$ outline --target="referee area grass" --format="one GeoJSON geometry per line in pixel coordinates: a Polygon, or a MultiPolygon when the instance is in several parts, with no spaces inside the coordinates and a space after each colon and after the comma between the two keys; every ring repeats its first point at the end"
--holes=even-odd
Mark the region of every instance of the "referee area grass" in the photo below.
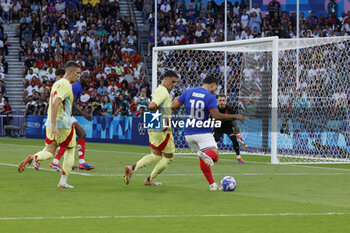
{"type": "MultiPolygon", "coordinates": [[[[238,186],[235,192],[209,191],[209,186],[200,169],[198,158],[194,155],[177,155],[167,170],[156,179],[164,184],[156,188],[142,184],[153,168],[153,165],[139,170],[132,176],[131,183],[127,186],[123,181],[124,167],[135,162],[150,151],[149,147],[117,144],[86,143],[86,160],[97,169],[89,171],[79,170],[70,176],[68,181],[75,189],[57,189],[60,173],[51,171],[48,165],[50,161],[42,161],[39,172],[29,166],[21,175],[17,171],[17,166],[25,157],[42,149],[45,140],[20,138],[16,139],[0,137],[0,232],[43,232],[47,233],[58,232],[88,232],[109,233],[114,232],[131,233],[135,232],[200,233],[212,232],[267,233],[287,232],[300,233],[311,233],[350,232],[350,165],[270,165],[268,156],[241,155],[246,163],[242,165],[238,164],[234,155],[220,154],[219,161],[212,169],[215,181],[219,183],[222,177],[230,175],[236,179],[238,186]]],[[[78,157],[76,152],[76,166],[78,157]]]]}

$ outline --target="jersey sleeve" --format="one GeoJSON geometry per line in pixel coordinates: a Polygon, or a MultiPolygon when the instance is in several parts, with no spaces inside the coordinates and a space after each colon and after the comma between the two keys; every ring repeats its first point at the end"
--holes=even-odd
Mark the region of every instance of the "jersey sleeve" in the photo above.
{"type": "Polygon", "coordinates": [[[180,96],[179,98],[178,96],[178,101],[182,104],[186,103],[185,102],[185,98],[186,98],[187,91],[184,91],[180,96]]]}
{"type": "Polygon", "coordinates": [[[208,100],[207,104],[208,110],[215,109],[213,108],[218,108],[216,96],[215,98],[215,95],[210,95],[209,97],[208,95],[208,100]]]}
{"type": "Polygon", "coordinates": [[[74,83],[72,86],[73,95],[79,97],[80,97],[80,96],[82,93],[82,89],[80,85],[77,85],[77,83],[74,83]]]}
{"type": "Polygon", "coordinates": [[[154,94],[152,101],[153,102],[158,106],[159,106],[163,103],[167,96],[165,92],[165,89],[161,88],[157,88],[154,94]]]}
{"type": "Polygon", "coordinates": [[[56,97],[60,98],[62,101],[66,99],[69,95],[71,90],[71,85],[67,82],[62,82],[58,88],[57,87],[56,93],[57,91],[56,97]]]}

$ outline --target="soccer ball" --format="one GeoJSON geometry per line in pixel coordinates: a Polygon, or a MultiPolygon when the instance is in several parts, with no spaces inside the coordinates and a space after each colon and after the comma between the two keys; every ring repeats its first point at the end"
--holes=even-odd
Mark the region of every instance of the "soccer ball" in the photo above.
{"type": "Polygon", "coordinates": [[[220,183],[221,185],[221,189],[224,191],[234,191],[236,189],[237,185],[236,181],[233,177],[229,176],[225,176],[224,179],[223,177],[220,183]]]}

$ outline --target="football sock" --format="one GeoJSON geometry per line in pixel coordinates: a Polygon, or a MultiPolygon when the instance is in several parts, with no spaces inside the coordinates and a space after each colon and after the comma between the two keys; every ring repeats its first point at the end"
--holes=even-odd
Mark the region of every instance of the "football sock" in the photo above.
{"type": "Polygon", "coordinates": [[[242,140],[242,138],[240,134],[237,134],[236,137],[240,140],[242,140]]]}
{"type": "Polygon", "coordinates": [[[79,159],[79,164],[82,164],[87,162],[83,159],[79,159]]]}
{"type": "Polygon", "coordinates": [[[210,149],[204,151],[203,152],[211,158],[212,158],[213,162],[217,162],[218,160],[218,155],[214,150],[210,149]]]}
{"type": "Polygon", "coordinates": [[[154,168],[150,176],[149,177],[149,181],[153,180],[156,176],[157,176],[168,167],[171,162],[172,162],[173,158],[170,158],[162,157],[162,159],[158,161],[158,162],[154,168]]]}
{"type": "Polygon", "coordinates": [[[63,170],[62,174],[66,175],[70,175],[69,174],[72,169],[72,167],[74,163],[74,156],[75,148],[69,148],[71,149],[67,149],[63,156],[64,160],[63,159],[63,164],[62,168],[63,170]]]}
{"type": "Polygon", "coordinates": [[[206,164],[205,163],[201,158],[200,161],[200,167],[203,173],[210,185],[214,183],[215,183],[213,178],[212,175],[210,166],[209,166],[206,164]]]}
{"type": "Polygon", "coordinates": [[[160,156],[152,154],[149,154],[145,156],[135,163],[132,167],[133,171],[135,171],[140,168],[144,167],[149,164],[153,162],[157,162],[162,159],[162,156],[160,156]]]}
{"type": "Polygon", "coordinates": [[[59,184],[66,184],[67,182],[68,175],[63,174],[62,173],[61,178],[59,182],[59,184]]]}
{"type": "Polygon", "coordinates": [[[53,162],[57,164],[59,163],[59,161],[63,155],[65,153],[66,149],[65,147],[60,146],[55,157],[55,158],[53,162]]]}
{"type": "Polygon", "coordinates": [[[239,143],[236,136],[235,135],[231,135],[230,138],[233,144],[233,148],[235,151],[238,159],[238,155],[240,158],[239,154],[240,156],[240,148],[239,143]]]}
{"type": "Polygon", "coordinates": [[[34,157],[36,161],[46,160],[53,157],[53,154],[49,153],[51,152],[46,151],[42,150],[44,151],[41,151],[35,154],[34,157]]]}
{"type": "Polygon", "coordinates": [[[77,142],[79,153],[78,151],[79,159],[79,163],[85,163],[84,157],[85,155],[85,140],[83,139],[79,139],[77,142]]]}

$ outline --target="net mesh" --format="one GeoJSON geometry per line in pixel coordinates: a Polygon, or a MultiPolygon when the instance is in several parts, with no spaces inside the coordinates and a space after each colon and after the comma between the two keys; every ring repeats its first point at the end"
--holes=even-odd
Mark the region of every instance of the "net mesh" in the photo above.
{"type": "MultiPolygon", "coordinates": [[[[349,78],[350,50],[348,37],[339,37],[335,38],[301,39],[279,40],[278,79],[278,135],[277,144],[279,163],[349,162],[350,158],[349,152],[348,115],[348,96],[350,92],[349,78]]],[[[157,85],[159,84],[165,71],[169,69],[176,71],[180,77],[179,85],[171,92],[172,98],[178,96],[186,89],[200,86],[203,79],[207,74],[213,74],[221,80],[216,94],[226,93],[229,105],[239,113],[247,116],[244,124],[238,123],[240,134],[247,144],[249,148],[241,148],[242,153],[269,154],[271,150],[271,102],[272,58],[272,42],[251,43],[218,47],[199,48],[193,47],[188,49],[157,51],[157,85]]],[[[176,153],[191,153],[184,138],[182,129],[173,128],[176,147],[176,153]]],[[[232,144],[227,134],[217,143],[221,153],[232,153],[232,144]]],[[[175,113],[175,118],[185,111],[181,109],[175,113]]]]}
{"type": "Polygon", "coordinates": [[[348,108],[350,89],[349,81],[350,49],[349,38],[328,38],[323,40],[314,40],[294,41],[288,44],[288,41],[281,41],[288,45],[285,50],[280,51],[279,60],[278,114],[279,118],[278,124],[279,134],[277,142],[280,162],[284,163],[349,162],[350,136],[348,132],[348,108]],[[299,52],[292,47],[300,47],[299,52]],[[297,65],[297,55],[300,58],[297,65]]]}

